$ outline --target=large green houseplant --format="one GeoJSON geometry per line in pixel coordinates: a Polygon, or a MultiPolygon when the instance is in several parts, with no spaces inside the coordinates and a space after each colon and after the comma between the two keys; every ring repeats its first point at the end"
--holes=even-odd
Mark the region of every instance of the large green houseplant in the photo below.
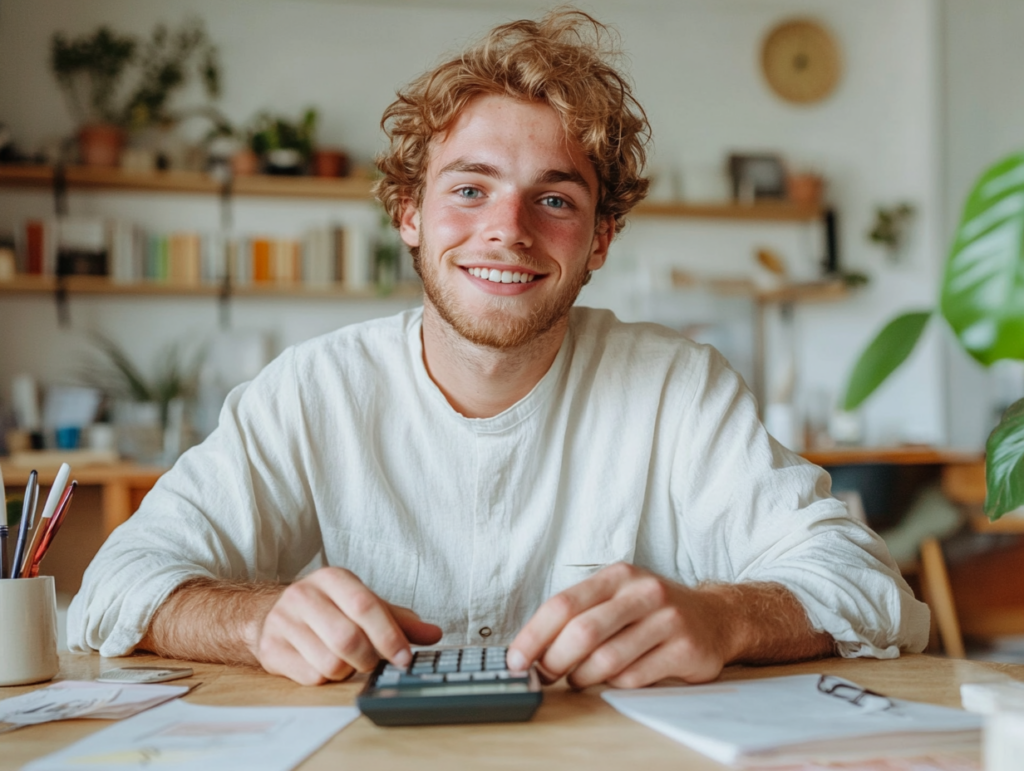
{"type": "MultiPolygon", "coordinates": [[[[910,354],[930,320],[940,314],[966,352],[985,367],[1001,359],[1024,360],[1024,152],[1001,160],[983,173],[968,196],[946,266],[941,291],[939,311],[927,310],[906,313],[891,321],[864,350],[851,373],[842,407],[847,410],[856,409],[910,354]]],[[[987,440],[985,512],[992,521],[1024,504],[1024,398],[1009,406],[987,440]]]]}

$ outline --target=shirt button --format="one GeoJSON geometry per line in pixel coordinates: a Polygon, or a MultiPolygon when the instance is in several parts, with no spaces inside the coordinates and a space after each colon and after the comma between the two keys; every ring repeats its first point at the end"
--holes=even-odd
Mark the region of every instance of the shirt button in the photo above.
{"type": "Polygon", "coordinates": [[[490,627],[485,626],[479,630],[480,636],[484,638],[491,637],[492,631],[490,627]]]}

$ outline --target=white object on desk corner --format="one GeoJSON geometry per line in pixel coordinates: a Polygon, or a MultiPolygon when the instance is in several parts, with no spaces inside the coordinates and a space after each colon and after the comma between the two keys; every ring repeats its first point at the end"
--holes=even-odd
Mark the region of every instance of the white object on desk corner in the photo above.
{"type": "Polygon", "coordinates": [[[1001,711],[1017,711],[1024,712],[1024,682],[1012,681],[1008,680],[1003,682],[965,683],[960,686],[962,704],[964,709],[971,712],[987,715],[991,715],[1001,711]]]}
{"type": "Polygon", "coordinates": [[[985,771],[1020,771],[1024,766],[1024,711],[1001,711],[988,716],[984,732],[983,754],[985,771]]]}

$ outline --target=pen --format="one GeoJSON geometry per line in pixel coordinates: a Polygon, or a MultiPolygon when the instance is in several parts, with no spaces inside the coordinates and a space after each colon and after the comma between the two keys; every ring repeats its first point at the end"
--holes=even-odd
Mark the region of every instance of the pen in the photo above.
{"type": "Polygon", "coordinates": [[[2,470],[0,468],[0,505],[3,509],[0,527],[0,578],[8,578],[10,573],[8,562],[8,523],[5,492],[2,470]]]}
{"type": "MultiPolygon", "coordinates": [[[[76,479],[67,487],[62,496],[55,512],[49,521],[48,526],[33,555],[30,563],[22,574],[22,577],[34,578],[38,576],[40,564],[70,508],[71,499],[78,485],[76,479]]],[[[39,528],[43,527],[42,521],[39,528]]]]}
{"type": "Polygon", "coordinates": [[[32,470],[26,487],[14,556],[10,568],[10,578],[18,578],[18,568],[23,560],[29,532],[31,528],[38,497],[38,475],[36,470],[32,470]]]}
{"type": "Polygon", "coordinates": [[[29,566],[43,536],[50,524],[51,518],[54,514],[65,491],[71,469],[67,463],[62,463],[51,487],[39,521],[35,528],[21,564],[14,567],[17,577],[27,577],[29,566]]]}

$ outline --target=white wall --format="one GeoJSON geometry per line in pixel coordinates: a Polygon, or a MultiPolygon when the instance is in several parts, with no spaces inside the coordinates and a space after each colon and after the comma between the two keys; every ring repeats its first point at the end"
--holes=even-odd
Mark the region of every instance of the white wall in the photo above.
{"type": "MultiPolygon", "coordinates": [[[[796,317],[801,392],[838,393],[859,350],[895,311],[932,304],[942,261],[942,200],[938,195],[938,15],[935,0],[682,0],[678,2],[603,0],[585,5],[620,30],[637,92],[652,121],[655,138],[654,166],[682,172],[684,187],[720,167],[731,150],[776,150],[798,166],[821,169],[830,179],[830,195],[842,214],[842,256],[846,266],[871,273],[873,284],[843,304],[800,307],[796,317]],[[830,100],[811,107],[791,107],[773,96],[762,81],[757,64],[760,39],[775,22],[793,15],[810,15],[826,21],[841,42],[846,74],[830,100]],[[911,200],[921,211],[905,263],[892,267],[864,238],[875,204],[911,200]]],[[[159,19],[174,23],[189,13],[201,14],[221,50],[225,76],[222,110],[241,122],[263,107],[294,114],[311,103],[321,108],[323,142],[344,144],[363,162],[379,148],[378,116],[401,84],[495,23],[536,12],[544,3],[365,4],[300,0],[164,0],[4,0],[0,5],[0,117],[27,146],[67,133],[73,127],[45,63],[51,32],[82,33],[102,23],[143,34],[159,19]]],[[[666,298],[661,291],[670,264],[699,273],[748,273],[757,246],[777,248],[799,272],[809,273],[820,255],[819,234],[813,226],[636,220],[615,247],[608,267],[584,293],[583,302],[611,306],[624,316],[699,319],[703,304],[683,296],[666,298]]],[[[865,408],[869,442],[945,439],[940,343],[934,336],[865,408]]],[[[212,301],[101,299],[74,299],[74,321],[107,331],[141,354],[153,341],[200,331],[216,322],[212,301]]],[[[52,358],[49,351],[74,351],[72,338],[55,328],[52,305],[43,299],[0,297],[0,383],[22,368],[53,378],[67,371],[67,357],[52,358]]],[[[272,331],[279,346],[359,318],[394,311],[395,303],[236,302],[235,323],[272,331]]],[[[132,197],[141,221],[215,221],[213,201],[132,197]]],[[[239,220],[274,217],[282,228],[321,211],[264,203],[245,203],[239,220]]],[[[0,191],[0,221],[30,208],[47,213],[46,197],[0,191]]],[[[73,196],[71,210],[104,212],[121,206],[122,196],[73,196]]],[[[369,209],[337,205],[322,216],[366,217],[369,209]]]]}
{"type": "MultiPolygon", "coordinates": [[[[1020,43],[1024,28],[1024,5],[1017,0],[943,0],[944,94],[945,227],[946,242],[951,242],[967,194],[984,169],[1002,157],[1024,149],[1024,90],[1021,86],[1021,74],[1024,70],[1024,47],[1020,43]]],[[[1020,368],[1004,365],[986,371],[953,343],[948,345],[947,369],[950,440],[955,445],[980,446],[995,423],[995,411],[1010,399],[1024,397],[1020,368]]]]}

